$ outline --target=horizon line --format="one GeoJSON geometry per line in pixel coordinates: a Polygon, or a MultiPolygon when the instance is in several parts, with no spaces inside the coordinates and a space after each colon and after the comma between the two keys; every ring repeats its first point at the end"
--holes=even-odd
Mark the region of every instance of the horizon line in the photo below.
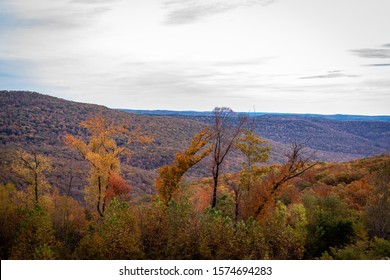
{"type": "MultiPolygon", "coordinates": [[[[324,116],[341,116],[364,117],[389,117],[390,119],[390,115],[371,115],[357,114],[335,113],[312,113],[308,112],[304,113],[282,112],[250,112],[234,111],[233,109],[234,113],[240,114],[257,115],[295,115],[324,116]]],[[[210,114],[214,111],[210,110],[209,111],[205,110],[183,110],[161,109],[140,109],[118,108],[110,108],[110,109],[126,111],[139,112],[154,112],[181,113],[181,112],[186,113],[205,113],[210,114]]]]}
{"type": "MultiPolygon", "coordinates": [[[[54,96],[50,94],[38,92],[39,91],[21,89],[17,90],[13,89],[0,89],[0,91],[15,92],[25,92],[43,95],[49,96],[53,98],[56,98],[71,102],[74,102],[84,104],[88,104],[100,106],[103,106],[109,109],[117,110],[140,111],[157,112],[157,111],[177,113],[183,112],[192,113],[212,113],[212,110],[184,110],[162,109],[141,109],[119,108],[115,108],[102,104],[92,103],[67,99],[63,97],[54,96]]],[[[252,112],[248,111],[248,112],[237,111],[233,110],[234,112],[239,114],[258,115],[279,115],[302,116],[308,115],[311,116],[326,116],[330,117],[335,116],[348,116],[355,117],[390,118],[390,114],[388,115],[379,114],[377,115],[359,114],[337,113],[315,113],[307,112],[303,113],[283,112],[252,112]]],[[[222,106],[214,106],[217,107],[224,107],[222,106]]]]}

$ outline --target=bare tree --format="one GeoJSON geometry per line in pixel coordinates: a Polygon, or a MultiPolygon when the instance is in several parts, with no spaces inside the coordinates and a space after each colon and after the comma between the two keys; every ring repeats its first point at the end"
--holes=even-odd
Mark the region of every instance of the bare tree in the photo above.
{"type": "Polygon", "coordinates": [[[232,150],[236,139],[240,134],[243,126],[246,122],[247,118],[243,116],[237,116],[235,112],[231,108],[225,107],[215,107],[213,111],[214,120],[213,133],[214,131],[213,138],[214,142],[213,146],[212,159],[212,172],[214,185],[213,186],[213,190],[211,206],[212,208],[216,208],[217,199],[216,201],[217,194],[218,182],[221,171],[222,164],[226,158],[227,154],[232,150]]]}

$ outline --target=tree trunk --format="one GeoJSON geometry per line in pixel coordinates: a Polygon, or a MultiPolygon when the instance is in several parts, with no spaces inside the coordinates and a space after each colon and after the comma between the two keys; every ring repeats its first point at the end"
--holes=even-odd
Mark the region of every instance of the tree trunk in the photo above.
{"type": "Polygon", "coordinates": [[[110,186],[106,185],[106,189],[105,194],[103,201],[102,212],[104,213],[105,212],[106,200],[107,195],[107,191],[109,187],[110,186]]]}
{"type": "Polygon", "coordinates": [[[98,180],[98,195],[97,210],[100,216],[103,217],[103,214],[100,208],[101,196],[101,179],[99,175],[98,180]]]}
{"type": "Polygon", "coordinates": [[[236,225],[238,221],[239,209],[239,200],[240,198],[239,191],[238,189],[235,193],[235,211],[234,224],[236,225]]]}
{"type": "Polygon", "coordinates": [[[34,176],[35,184],[34,188],[35,194],[35,204],[38,205],[38,175],[35,171],[34,176]]]}
{"type": "Polygon", "coordinates": [[[214,208],[216,207],[217,201],[217,189],[218,185],[219,169],[219,165],[220,164],[216,163],[215,170],[213,173],[214,184],[213,191],[212,202],[211,207],[214,208]]]}

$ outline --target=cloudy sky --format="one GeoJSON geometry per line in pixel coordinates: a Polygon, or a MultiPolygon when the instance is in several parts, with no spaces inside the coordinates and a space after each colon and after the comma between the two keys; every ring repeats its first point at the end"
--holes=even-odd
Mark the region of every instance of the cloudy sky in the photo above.
{"type": "Polygon", "coordinates": [[[71,100],[105,105],[112,108],[194,110],[211,110],[216,106],[228,106],[237,111],[250,111],[255,106],[257,112],[291,112],[298,113],[390,115],[390,0],[125,0],[0,0],[0,89],[19,89],[35,91],[71,100]]]}

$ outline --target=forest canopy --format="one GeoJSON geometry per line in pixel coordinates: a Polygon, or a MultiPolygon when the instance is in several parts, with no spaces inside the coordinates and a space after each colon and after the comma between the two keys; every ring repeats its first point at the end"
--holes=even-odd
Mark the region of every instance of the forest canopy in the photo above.
{"type": "Polygon", "coordinates": [[[138,115],[91,104],[77,103],[35,93],[0,91],[0,181],[0,259],[386,259],[390,257],[389,233],[390,217],[389,188],[390,160],[388,134],[390,122],[353,120],[336,121],[328,118],[239,114],[226,107],[218,107],[206,114],[158,116],[138,115]]]}
{"type": "MultiPolygon", "coordinates": [[[[81,125],[87,129],[87,141],[69,134],[64,140],[69,146],[78,151],[89,167],[88,184],[84,188],[85,202],[76,200],[45,180],[53,167],[50,159],[36,151],[31,152],[20,150],[12,163],[12,167],[28,188],[21,188],[5,181],[0,187],[0,213],[1,259],[381,259],[390,257],[390,156],[382,156],[342,163],[326,163],[311,160],[302,144],[292,143],[284,164],[267,164],[270,148],[265,140],[255,135],[245,119],[228,124],[234,116],[216,115],[216,125],[204,128],[194,134],[189,145],[179,150],[171,163],[161,167],[155,177],[156,192],[145,201],[134,200],[131,194],[131,186],[121,174],[122,155],[131,156],[131,144],[137,142],[140,147],[154,141],[137,129],[132,130],[100,115],[84,121],[81,125]],[[182,176],[201,161],[209,161],[208,177],[190,181],[182,176]],[[229,160],[228,153],[242,153],[241,169],[234,173],[226,168],[224,162],[229,160]]],[[[229,115],[233,111],[223,111],[229,115]]]]}

